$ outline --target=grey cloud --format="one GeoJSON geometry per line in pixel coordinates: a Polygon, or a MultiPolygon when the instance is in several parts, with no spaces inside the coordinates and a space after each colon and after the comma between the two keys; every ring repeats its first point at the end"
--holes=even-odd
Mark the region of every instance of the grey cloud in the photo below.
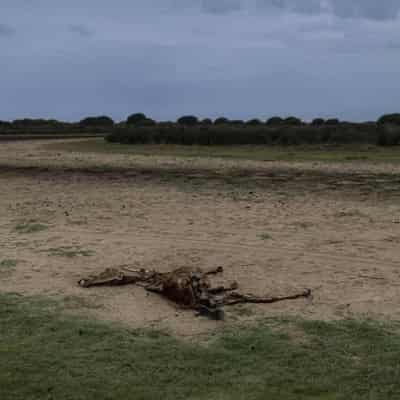
{"type": "Polygon", "coordinates": [[[390,49],[396,50],[400,50],[400,40],[396,40],[392,39],[394,40],[390,40],[386,43],[386,47],[390,49]]]}
{"type": "Polygon", "coordinates": [[[400,2],[397,0],[351,0],[353,1],[345,0],[331,0],[332,11],[339,17],[361,18],[360,17],[377,20],[383,20],[394,19],[398,16],[400,9],[400,2]]]}
{"type": "Polygon", "coordinates": [[[0,37],[9,37],[13,36],[16,32],[16,31],[13,27],[6,24],[1,24],[0,22],[0,37]]]}
{"type": "Polygon", "coordinates": [[[242,5],[240,0],[202,0],[202,7],[205,12],[215,14],[223,14],[230,13],[236,11],[238,11],[242,9],[242,5]]]}
{"type": "Polygon", "coordinates": [[[286,8],[292,9],[295,11],[307,13],[316,13],[327,12],[342,18],[363,18],[375,20],[383,20],[394,19],[398,16],[400,9],[400,2],[396,0],[315,0],[278,0],[278,2],[283,3],[286,8]]]}
{"type": "MultiPolygon", "coordinates": [[[[79,0],[71,0],[56,5],[53,0],[0,0],[3,22],[17,21],[17,35],[11,40],[1,40],[0,85],[3,95],[0,99],[0,119],[12,119],[27,115],[75,120],[90,114],[109,114],[117,120],[138,109],[157,119],[172,119],[184,113],[215,117],[222,113],[231,118],[267,117],[275,114],[295,114],[307,119],[319,115],[335,115],[347,119],[373,119],[384,112],[395,111],[400,103],[399,79],[400,63],[399,41],[400,25],[394,18],[398,13],[400,2],[387,0],[161,0],[97,0],[95,8],[79,0]]],[[[15,32],[9,25],[0,25],[0,35],[4,37],[15,32]]]]}
{"type": "Polygon", "coordinates": [[[68,26],[68,30],[73,33],[77,34],[84,37],[92,36],[93,35],[93,31],[90,28],[83,24],[72,24],[68,26]]]}
{"type": "Polygon", "coordinates": [[[298,0],[257,0],[257,5],[260,7],[274,7],[280,9],[289,10],[289,11],[302,13],[311,14],[322,12],[324,8],[323,5],[323,1],[319,0],[308,0],[304,1],[298,0]]]}
{"type": "Polygon", "coordinates": [[[400,0],[222,0],[218,1],[208,0],[202,0],[203,7],[204,11],[208,12],[224,14],[241,9],[244,10],[252,9],[261,10],[270,10],[274,9],[312,15],[323,13],[331,14],[341,18],[362,18],[376,20],[384,20],[395,19],[399,15],[400,9],[400,0]]]}

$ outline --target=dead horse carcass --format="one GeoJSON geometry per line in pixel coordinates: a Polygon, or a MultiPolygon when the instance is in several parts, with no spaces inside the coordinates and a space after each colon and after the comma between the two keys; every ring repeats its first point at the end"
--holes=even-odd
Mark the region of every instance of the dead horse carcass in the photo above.
{"type": "Polygon", "coordinates": [[[109,268],[98,275],[94,275],[79,281],[80,286],[86,288],[94,286],[113,286],[131,284],[136,284],[142,286],[148,291],[157,293],[183,307],[193,309],[198,311],[199,315],[204,315],[214,319],[220,320],[224,318],[223,306],[228,305],[233,305],[241,303],[273,303],[279,301],[310,297],[311,293],[309,289],[304,290],[292,295],[276,297],[266,296],[257,296],[250,294],[239,293],[237,281],[225,286],[221,286],[213,287],[210,281],[209,276],[224,272],[222,267],[208,270],[197,268],[183,267],[170,272],[162,273],[153,270],[137,269],[139,270],[109,268]]]}

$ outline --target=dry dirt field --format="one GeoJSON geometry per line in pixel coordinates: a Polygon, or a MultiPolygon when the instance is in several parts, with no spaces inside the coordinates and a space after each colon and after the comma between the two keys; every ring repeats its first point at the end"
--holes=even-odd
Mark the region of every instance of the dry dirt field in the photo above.
{"type": "Polygon", "coordinates": [[[0,291],[52,297],[62,301],[67,310],[96,318],[121,322],[130,326],[165,329],[182,336],[198,335],[218,326],[272,316],[299,316],[304,318],[325,320],[354,317],[400,320],[400,166],[356,163],[336,164],[265,162],[213,159],[54,152],[42,141],[0,143],[0,291]],[[131,287],[81,289],[77,284],[78,279],[91,273],[126,264],[135,267],[165,271],[182,266],[224,267],[226,280],[237,279],[242,290],[258,294],[289,294],[300,288],[312,288],[312,299],[289,301],[268,305],[251,305],[228,308],[225,322],[216,322],[194,316],[194,312],[181,310],[154,294],[149,295],[140,287],[131,287]]]}

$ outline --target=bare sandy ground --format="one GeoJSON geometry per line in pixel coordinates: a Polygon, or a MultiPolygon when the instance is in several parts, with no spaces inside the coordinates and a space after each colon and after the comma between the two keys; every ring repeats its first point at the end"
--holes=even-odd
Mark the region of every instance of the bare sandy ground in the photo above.
{"type": "Polygon", "coordinates": [[[158,157],[50,152],[43,142],[0,143],[0,261],[17,260],[16,267],[0,267],[0,291],[47,296],[61,300],[66,309],[91,317],[120,322],[133,327],[151,327],[168,330],[178,335],[196,335],[227,324],[274,316],[299,316],[304,318],[325,320],[356,317],[399,320],[400,316],[400,167],[392,165],[294,163],[240,161],[212,159],[175,159],[171,157],[158,157]],[[141,288],[131,287],[81,289],[76,283],[83,275],[123,264],[164,271],[183,266],[224,266],[226,280],[236,279],[243,290],[258,294],[289,294],[300,288],[312,288],[313,299],[289,301],[268,305],[252,305],[228,308],[226,322],[215,322],[193,316],[193,312],[180,310],[156,295],[148,295],[141,288]],[[17,227],[26,224],[42,224],[43,230],[27,233],[17,227]]]}

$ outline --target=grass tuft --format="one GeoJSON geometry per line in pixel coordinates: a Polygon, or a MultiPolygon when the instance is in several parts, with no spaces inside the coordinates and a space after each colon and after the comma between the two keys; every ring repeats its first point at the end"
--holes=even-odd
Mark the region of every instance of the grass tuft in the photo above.
{"type": "Polygon", "coordinates": [[[41,252],[45,252],[49,254],[51,256],[55,256],[71,258],[82,256],[80,257],[87,257],[92,256],[96,253],[94,251],[90,250],[81,249],[75,246],[60,246],[62,247],[51,248],[44,250],[39,251],[41,252]]]}
{"type": "Polygon", "coordinates": [[[0,273],[3,272],[7,272],[14,269],[17,266],[18,262],[17,260],[13,259],[7,259],[0,261],[0,273]]]}
{"type": "Polygon", "coordinates": [[[38,223],[32,220],[27,222],[16,225],[15,230],[17,232],[21,234],[28,234],[40,232],[48,229],[48,226],[44,224],[38,223]]]}
{"type": "Polygon", "coordinates": [[[98,309],[103,307],[101,305],[97,305],[92,301],[84,297],[73,295],[67,295],[69,296],[64,296],[62,300],[64,308],[71,310],[92,309],[98,309]]]}

